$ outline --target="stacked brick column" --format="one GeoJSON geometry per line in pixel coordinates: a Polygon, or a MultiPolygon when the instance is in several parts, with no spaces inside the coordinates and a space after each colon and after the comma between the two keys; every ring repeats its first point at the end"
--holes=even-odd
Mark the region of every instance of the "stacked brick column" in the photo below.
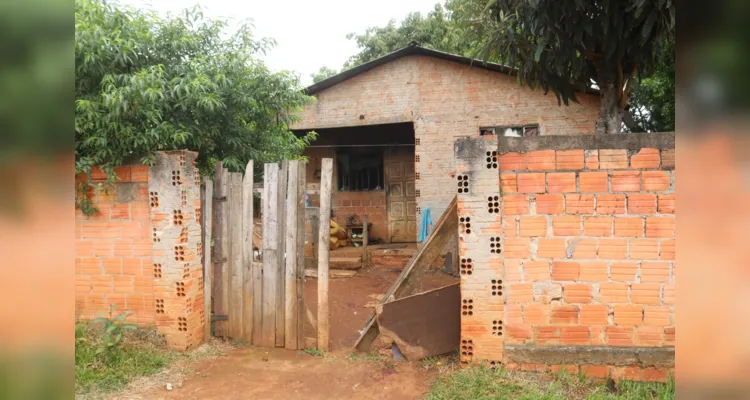
{"type": "Polygon", "coordinates": [[[494,137],[483,137],[475,139],[457,140],[455,148],[457,170],[455,181],[455,189],[457,193],[459,216],[459,270],[461,281],[462,302],[461,307],[461,361],[487,360],[493,363],[501,362],[503,357],[504,313],[503,290],[503,265],[500,252],[501,236],[501,224],[499,191],[497,141],[494,137]]]}
{"type": "MultiPolygon", "coordinates": [[[[462,232],[460,251],[462,261],[472,259],[474,271],[471,276],[462,276],[463,301],[474,300],[474,315],[462,320],[462,340],[472,340],[474,358],[494,362],[502,360],[509,366],[529,369],[564,368],[600,377],[611,375],[616,378],[662,380],[674,365],[675,309],[675,228],[674,147],[666,148],[663,140],[651,140],[645,135],[641,139],[567,140],[563,138],[534,138],[536,146],[523,146],[521,140],[502,138],[499,148],[500,190],[495,190],[488,184],[470,186],[470,194],[459,194],[459,219],[470,215],[478,230],[469,236],[462,232]],[[500,238],[501,256],[488,261],[492,271],[504,269],[500,277],[484,272],[492,232],[500,232],[483,226],[499,222],[502,226],[500,238]],[[504,306],[501,346],[492,341],[497,331],[497,310],[503,310],[486,293],[502,289],[504,306]],[[485,214],[479,205],[489,206],[488,199],[501,193],[500,214],[485,214]],[[589,359],[577,359],[573,354],[583,348],[589,349],[589,359]],[[651,359],[638,359],[646,351],[651,359]],[[503,150],[510,143],[518,147],[503,150]],[[646,147],[657,142],[661,147],[646,147]],[[528,150],[546,146],[543,150],[528,150]]],[[[456,146],[457,172],[477,175],[486,159],[479,149],[491,148],[485,137],[459,140],[456,146]]]]}
{"type": "Polygon", "coordinates": [[[197,153],[186,151],[158,152],[154,165],[150,169],[149,190],[152,227],[153,265],[155,289],[154,293],[155,299],[156,324],[172,347],[183,350],[202,343],[205,319],[203,301],[202,249],[200,219],[202,211],[200,207],[200,177],[194,164],[197,153]]]}

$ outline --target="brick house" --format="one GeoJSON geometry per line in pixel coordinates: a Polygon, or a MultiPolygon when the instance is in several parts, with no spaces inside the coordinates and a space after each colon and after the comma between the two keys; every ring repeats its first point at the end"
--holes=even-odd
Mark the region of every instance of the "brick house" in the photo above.
{"type": "Polygon", "coordinates": [[[429,208],[433,221],[437,221],[455,194],[455,168],[453,145],[457,138],[497,133],[528,136],[543,135],[593,134],[599,110],[599,97],[593,93],[577,95],[579,103],[561,107],[553,94],[518,85],[513,70],[501,65],[483,62],[414,45],[402,49],[319,82],[307,88],[307,92],[318,100],[298,113],[301,120],[291,127],[297,134],[315,130],[320,136],[304,153],[310,160],[307,179],[311,202],[315,204],[319,181],[319,158],[334,157],[333,197],[332,204],[334,219],[343,224],[349,215],[367,215],[372,224],[370,236],[386,242],[416,242],[422,212],[429,208]]]}

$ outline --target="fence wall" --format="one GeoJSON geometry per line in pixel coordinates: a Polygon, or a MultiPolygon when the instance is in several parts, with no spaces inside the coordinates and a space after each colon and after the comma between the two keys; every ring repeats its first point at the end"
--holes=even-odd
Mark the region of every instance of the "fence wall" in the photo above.
{"type": "Polygon", "coordinates": [[[663,380],[674,365],[675,315],[675,158],[673,134],[642,134],[607,137],[466,138],[456,143],[462,294],[462,361],[504,362],[511,367],[530,369],[564,368],[600,377],[611,375],[617,378],[663,380]]]}

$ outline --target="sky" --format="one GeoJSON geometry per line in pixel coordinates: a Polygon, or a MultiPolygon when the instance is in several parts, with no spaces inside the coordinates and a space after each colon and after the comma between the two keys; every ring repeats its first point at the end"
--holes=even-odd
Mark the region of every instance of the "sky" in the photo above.
{"type": "Polygon", "coordinates": [[[178,13],[184,9],[200,4],[206,16],[229,18],[234,21],[253,19],[256,37],[270,37],[277,41],[277,47],[262,57],[269,68],[279,71],[288,70],[297,72],[305,86],[312,84],[311,74],[324,65],[339,70],[346,60],[357,52],[356,41],[345,39],[349,32],[362,33],[370,26],[385,26],[392,17],[399,23],[409,12],[418,11],[427,14],[440,0],[383,0],[375,1],[347,0],[252,0],[248,1],[236,0],[119,0],[120,3],[146,8],[151,8],[161,13],[178,13]]]}

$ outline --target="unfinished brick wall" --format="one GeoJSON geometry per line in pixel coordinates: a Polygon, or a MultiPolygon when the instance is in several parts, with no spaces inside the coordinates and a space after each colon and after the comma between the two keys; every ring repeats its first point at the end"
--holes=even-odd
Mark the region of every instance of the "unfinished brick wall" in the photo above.
{"type": "Polygon", "coordinates": [[[674,134],[642,134],[613,137],[500,138],[471,138],[457,141],[456,150],[462,292],[462,361],[485,361],[528,369],[565,368],[594,376],[663,381],[674,364],[675,312],[675,239],[674,134]]]}
{"type": "MultiPolygon", "coordinates": [[[[456,139],[478,134],[480,127],[510,125],[538,124],[542,135],[566,135],[593,134],[599,111],[599,100],[597,96],[578,93],[579,103],[561,107],[552,93],[546,95],[540,90],[533,90],[518,85],[514,77],[433,57],[413,55],[399,58],[356,76],[316,94],[318,100],[296,115],[302,119],[292,127],[304,130],[409,122],[413,122],[415,131],[415,172],[418,177],[415,188],[421,194],[416,200],[420,210],[430,208],[433,219],[438,219],[453,198],[453,192],[445,189],[453,186],[455,171],[453,145],[456,139]]],[[[418,214],[417,225],[421,218],[418,214]]]]}
{"type": "MultiPolygon", "coordinates": [[[[204,315],[203,301],[202,250],[200,220],[200,180],[194,164],[196,153],[183,151],[158,152],[153,166],[129,165],[116,170],[118,178],[114,185],[90,191],[89,196],[99,211],[90,217],[78,211],[76,221],[76,311],[80,318],[89,319],[109,310],[111,304],[117,305],[117,314],[128,310],[134,313],[127,320],[142,326],[156,326],[165,335],[170,346],[183,350],[202,342],[204,315]]],[[[103,183],[107,177],[96,168],[89,179],[95,183],[103,183]]],[[[78,180],[88,179],[79,175],[78,180]]]]}

